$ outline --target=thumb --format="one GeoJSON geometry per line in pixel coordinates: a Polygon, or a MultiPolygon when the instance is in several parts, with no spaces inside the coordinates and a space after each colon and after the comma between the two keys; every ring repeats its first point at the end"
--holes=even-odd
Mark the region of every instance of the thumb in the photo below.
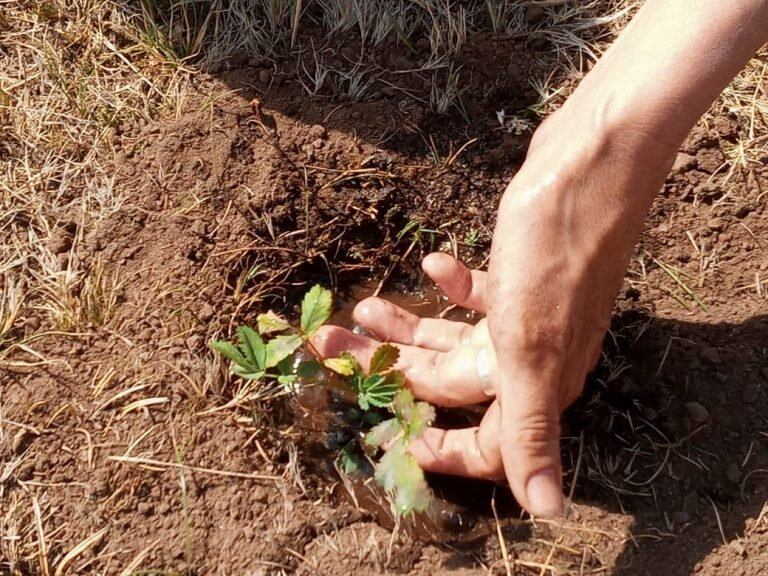
{"type": "Polygon", "coordinates": [[[531,515],[550,518],[563,514],[563,498],[559,442],[560,438],[560,415],[558,395],[560,371],[554,367],[543,370],[541,366],[532,364],[524,358],[516,358],[507,352],[500,357],[499,388],[502,415],[501,436],[501,453],[506,475],[516,499],[531,515]]]}

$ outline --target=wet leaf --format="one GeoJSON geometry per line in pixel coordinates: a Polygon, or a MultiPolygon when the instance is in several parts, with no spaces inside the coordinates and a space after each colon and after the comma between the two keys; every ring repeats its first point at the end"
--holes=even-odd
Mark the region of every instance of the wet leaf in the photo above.
{"type": "Polygon", "coordinates": [[[403,432],[403,428],[401,423],[395,417],[380,423],[372,428],[365,436],[365,444],[372,447],[380,447],[390,442],[403,432]]]}
{"type": "Polygon", "coordinates": [[[375,479],[387,491],[394,494],[395,505],[398,513],[407,514],[413,511],[424,511],[429,506],[430,494],[423,471],[411,454],[407,452],[405,440],[400,439],[393,444],[380,460],[376,467],[375,479]]]}
{"type": "Polygon", "coordinates": [[[332,358],[328,358],[323,361],[324,366],[337,373],[344,376],[352,376],[354,373],[354,364],[350,358],[341,356],[343,357],[332,358]]]}
{"type": "Polygon", "coordinates": [[[315,285],[303,298],[301,309],[301,328],[306,336],[311,336],[327,321],[331,314],[332,298],[331,292],[319,285],[315,285]]]}
{"type": "Polygon", "coordinates": [[[283,360],[295,352],[301,345],[303,341],[301,336],[297,334],[292,334],[288,335],[281,335],[277,336],[266,344],[266,368],[274,367],[283,360]]]}
{"type": "Polygon", "coordinates": [[[290,324],[285,319],[271,311],[258,315],[257,320],[259,333],[263,334],[263,335],[281,332],[291,329],[290,324]]]}
{"type": "Polygon", "coordinates": [[[401,386],[401,382],[397,379],[387,377],[390,375],[372,374],[362,381],[361,388],[358,394],[358,402],[361,408],[367,410],[369,405],[382,408],[389,406],[401,386]]]}
{"type": "Polygon", "coordinates": [[[390,344],[383,344],[377,348],[373,355],[370,363],[369,372],[370,374],[374,374],[384,372],[393,367],[397,361],[400,353],[398,348],[390,344]]]}
{"type": "Polygon", "coordinates": [[[425,428],[432,424],[435,418],[435,412],[434,407],[425,402],[415,402],[412,392],[404,388],[397,392],[392,403],[392,408],[398,419],[407,429],[407,434],[409,438],[417,438],[422,434],[425,428]]]}

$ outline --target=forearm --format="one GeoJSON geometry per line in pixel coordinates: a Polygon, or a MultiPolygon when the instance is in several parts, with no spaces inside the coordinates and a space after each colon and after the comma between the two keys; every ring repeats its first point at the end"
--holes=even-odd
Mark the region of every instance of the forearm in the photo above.
{"type": "Polygon", "coordinates": [[[655,146],[676,149],[694,124],[726,85],[768,38],[768,0],[647,0],[634,19],[586,77],[563,108],[562,112],[580,114],[591,110],[591,116],[587,119],[595,128],[630,134],[653,141],[655,146]]]}

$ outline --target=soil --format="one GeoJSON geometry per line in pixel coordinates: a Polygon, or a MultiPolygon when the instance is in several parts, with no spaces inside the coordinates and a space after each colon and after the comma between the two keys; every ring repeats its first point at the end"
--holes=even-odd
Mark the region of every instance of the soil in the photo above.
{"type": "MultiPolygon", "coordinates": [[[[29,535],[41,524],[50,558],[60,558],[91,535],[98,535],[74,561],[72,574],[154,571],[171,574],[502,574],[506,571],[495,522],[484,512],[489,529],[467,540],[429,539],[390,529],[345,496],[343,486],[317,470],[284,403],[248,401],[205,343],[272,307],[294,315],[299,295],[317,280],[344,294],[366,278],[390,291],[405,292],[423,285],[417,261],[431,249],[456,250],[465,262],[484,265],[498,197],[522,161],[530,134],[512,135],[499,130],[495,110],[516,111],[532,120],[529,77],[546,69],[547,58],[533,58],[539,47],[507,41],[515,62],[483,58],[494,45],[467,49],[464,65],[473,75],[465,97],[471,125],[456,112],[440,117],[396,94],[381,92],[365,103],[306,98],[291,72],[256,63],[202,78],[176,119],[116,128],[111,140],[119,208],[99,220],[75,212],[63,219],[53,247],[61,265],[103,270],[116,283],[115,304],[67,336],[52,332],[43,310],[25,326],[46,358],[19,357],[36,366],[10,365],[1,372],[2,418],[11,432],[0,439],[0,457],[10,465],[4,483],[4,513],[24,505],[29,535]],[[477,137],[452,165],[435,165],[428,152],[429,134],[444,154],[477,137]],[[35,521],[30,497],[42,511],[35,521]]],[[[534,522],[507,506],[498,523],[515,573],[602,574],[759,574],[768,570],[768,526],[763,515],[768,464],[768,329],[764,284],[768,275],[768,159],[726,172],[719,168],[738,136],[736,123],[723,116],[693,129],[653,210],[620,295],[603,362],[590,379],[585,396],[567,413],[563,452],[569,486],[576,477],[571,515],[565,523],[534,522]]],[[[42,572],[32,553],[28,564],[12,567],[22,575],[42,572]]],[[[464,482],[457,491],[480,490],[464,482]]]]}

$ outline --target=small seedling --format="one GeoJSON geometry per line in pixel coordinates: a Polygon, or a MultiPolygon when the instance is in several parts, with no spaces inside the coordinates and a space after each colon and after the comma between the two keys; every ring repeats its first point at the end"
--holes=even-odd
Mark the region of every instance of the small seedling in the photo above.
{"type": "MultiPolygon", "coordinates": [[[[399,349],[389,344],[377,347],[366,372],[352,355],[345,352],[335,358],[321,358],[309,340],[329,318],[332,310],[332,296],[329,290],[317,285],[305,294],[301,307],[300,325],[296,327],[272,311],[257,316],[257,330],[244,325],[237,329],[237,342],[215,341],[210,343],[210,347],[231,361],[231,372],[241,378],[257,381],[275,382],[283,386],[287,393],[294,392],[297,386],[315,383],[322,365],[336,374],[356,395],[360,412],[356,419],[371,429],[364,436],[364,445],[371,451],[386,450],[376,464],[375,479],[393,498],[398,515],[425,510],[429,504],[430,494],[422,469],[407,449],[409,442],[419,437],[436,416],[433,407],[424,402],[416,402],[411,392],[405,386],[405,375],[394,368],[399,356],[399,349]],[[298,360],[300,352],[308,352],[313,359],[298,360]],[[382,410],[392,417],[384,420],[382,410]]],[[[344,472],[354,469],[353,446],[349,445],[343,448],[338,457],[344,472]]]]}

